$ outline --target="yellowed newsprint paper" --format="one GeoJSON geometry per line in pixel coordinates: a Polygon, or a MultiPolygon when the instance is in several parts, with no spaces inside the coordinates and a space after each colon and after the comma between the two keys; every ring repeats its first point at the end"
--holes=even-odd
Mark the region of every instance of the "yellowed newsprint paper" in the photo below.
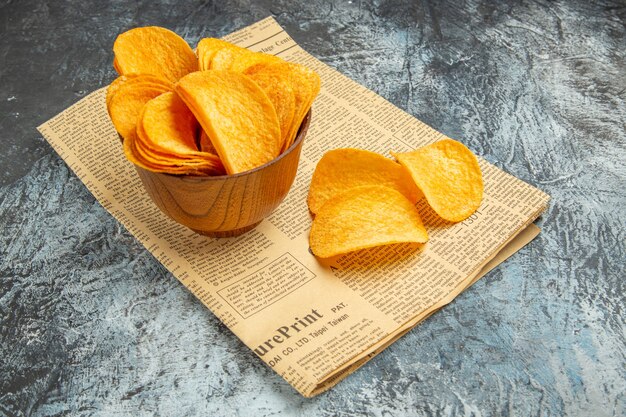
{"type": "Polygon", "coordinates": [[[317,162],[327,150],[344,147],[361,148],[388,155],[388,151],[404,152],[443,139],[443,135],[303,51],[271,17],[224,38],[236,44],[307,65],[317,71],[322,79],[322,91],[313,106],[313,119],[302,152],[298,174],[288,197],[276,211],[253,230],[236,238],[209,238],[195,233],[162,214],[145,193],[133,165],[127,161],[105,108],[105,88],[96,91],[38,128],[98,200],[114,216],[199,299],[253,351],[304,396],[312,396],[330,388],[429,315],[452,300],[479,277],[482,269],[493,267],[535,236],[539,229],[530,225],[545,208],[550,196],[481,160],[485,183],[484,203],[474,215],[459,224],[442,223],[423,200],[417,204],[431,239],[420,251],[406,245],[393,245],[367,250],[322,262],[309,253],[308,238],[311,220],[306,201],[311,176],[317,162]],[[500,252],[500,257],[488,264],[500,252]]]}

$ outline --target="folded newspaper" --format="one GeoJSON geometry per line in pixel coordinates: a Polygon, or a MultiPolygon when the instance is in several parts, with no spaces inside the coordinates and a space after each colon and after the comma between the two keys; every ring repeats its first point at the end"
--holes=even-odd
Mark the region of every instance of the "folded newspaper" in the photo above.
{"type": "MultiPolygon", "coordinates": [[[[132,164],[126,159],[105,107],[105,88],[97,90],[41,126],[39,130],[104,207],[114,216],[177,278],[252,350],[305,397],[313,396],[329,388],[351,373],[431,314],[451,301],[486,272],[534,238],[539,231],[532,223],[546,207],[550,196],[480,159],[485,185],[484,200],[478,212],[459,224],[439,224],[429,229],[430,241],[423,251],[403,251],[403,245],[386,246],[340,257],[323,263],[309,252],[308,237],[311,221],[306,199],[312,173],[321,156],[328,150],[344,147],[361,148],[385,154],[391,149],[403,152],[443,139],[443,135],[313,57],[298,46],[273,18],[267,18],[224,38],[229,41],[253,50],[277,55],[287,60],[304,64],[317,71],[322,78],[322,90],[314,105],[313,120],[303,148],[298,174],[288,197],[276,211],[252,231],[233,238],[211,238],[199,235],[169,219],[152,202],[144,190],[132,164]]],[[[426,205],[419,211],[429,213],[426,205]]]]}

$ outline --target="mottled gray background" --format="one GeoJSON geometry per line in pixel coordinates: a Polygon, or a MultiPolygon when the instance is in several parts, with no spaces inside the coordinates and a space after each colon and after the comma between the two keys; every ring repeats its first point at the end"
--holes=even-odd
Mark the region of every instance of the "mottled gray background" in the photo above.
{"type": "Polygon", "coordinates": [[[624,416],[626,411],[624,294],[626,207],[626,38],[624,1],[380,1],[374,2],[309,0],[298,5],[288,1],[220,2],[84,1],[0,1],[0,356],[0,416],[149,415],[178,416],[205,415],[274,415],[559,416],[624,416]],[[220,36],[272,14],[307,51],[510,172],[553,195],[550,208],[539,222],[544,231],[535,241],[330,392],[310,400],[300,396],[241,343],[102,208],[34,128],[114,77],[111,48],[115,35],[133,26],[155,24],[172,28],[194,45],[203,36],[220,36]]]}

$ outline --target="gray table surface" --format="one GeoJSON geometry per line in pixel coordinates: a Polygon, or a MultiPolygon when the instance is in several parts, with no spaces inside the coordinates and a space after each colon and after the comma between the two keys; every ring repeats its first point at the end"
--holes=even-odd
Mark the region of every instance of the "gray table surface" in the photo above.
{"type": "Polygon", "coordinates": [[[149,1],[28,1],[0,1],[0,289],[0,415],[153,415],[176,416],[207,415],[287,415],[546,416],[569,415],[618,416],[626,414],[624,291],[625,264],[626,186],[626,7],[623,1],[380,1],[376,2],[311,0],[297,4],[288,1],[156,3],[149,1]],[[221,36],[269,15],[274,16],[307,51],[511,173],[553,195],[551,205],[538,224],[544,229],[536,240],[331,391],[310,400],[299,395],[240,342],[101,207],[34,128],[114,77],[111,48],[115,35],[133,26],[157,24],[174,29],[193,45],[204,36],[221,36]]]}

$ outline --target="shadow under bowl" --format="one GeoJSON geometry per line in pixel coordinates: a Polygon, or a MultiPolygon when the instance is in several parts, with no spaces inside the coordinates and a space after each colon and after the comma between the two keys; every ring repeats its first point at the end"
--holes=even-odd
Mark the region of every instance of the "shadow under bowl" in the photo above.
{"type": "Polygon", "coordinates": [[[215,237],[228,237],[237,236],[254,228],[284,200],[296,176],[302,145],[310,124],[311,111],[309,111],[303,121],[292,146],[272,161],[251,170],[233,175],[213,176],[191,176],[157,173],[135,166],[141,180],[150,197],[160,210],[174,220],[200,234],[215,237]]]}

